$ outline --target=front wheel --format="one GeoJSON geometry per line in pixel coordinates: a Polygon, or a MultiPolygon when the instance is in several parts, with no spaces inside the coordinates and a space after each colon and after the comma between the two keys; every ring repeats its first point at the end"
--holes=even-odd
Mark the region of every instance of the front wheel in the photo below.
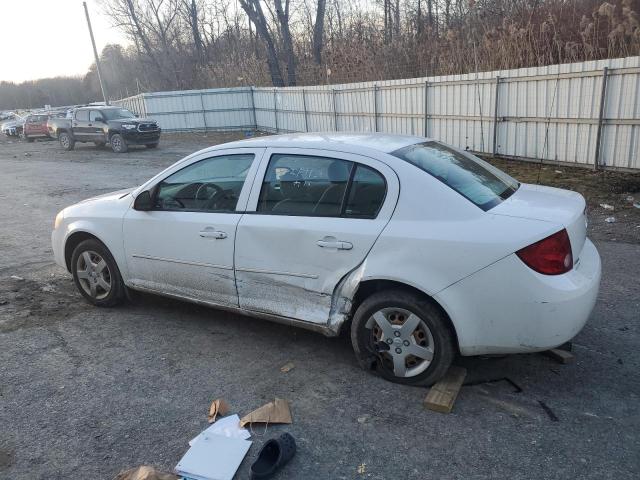
{"type": "Polygon", "coordinates": [[[71,269],[75,285],[84,298],[94,305],[102,307],[111,307],[123,302],[125,287],[116,263],[109,251],[102,243],[94,239],[89,239],[80,243],[73,252],[71,262],[71,269]]]}
{"type": "Polygon", "coordinates": [[[24,136],[24,139],[29,143],[33,143],[35,139],[32,137],[24,136]]]}
{"type": "Polygon", "coordinates": [[[74,139],[66,132],[61,132],[58,137],[60,145],[65,149],[65,150],[70,151],[74,149],[75,143],[74,139]]]}
{"type": "Polygon", "coordinates": [[[418,295],[402,290],[389,290],[376,293],[363,301],[355,313],[351,327],[351,338],[356,357],[363,368],[373,370],[384,378],[393,382],[411,385],[429,386],[443,377],[454,359],[456,352],[453,334],[443,313],[430,301],[418,295]]]}
{"type": "Polygon", "coordinates": [[[112,149],[115,153],[123,153],[127,152],[128,148],[126,143],[122,135],[118,134],[112,134],[110,141],[112,149]]]}

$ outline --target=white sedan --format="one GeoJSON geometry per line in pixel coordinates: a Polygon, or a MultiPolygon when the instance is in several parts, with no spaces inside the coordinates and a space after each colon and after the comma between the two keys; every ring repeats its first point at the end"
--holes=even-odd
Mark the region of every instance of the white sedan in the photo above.
{"type": "Polygon", "coordinates": [[[214,146],[188,156],[139,187],[90,199],[64,209],[56,217],[52,240],[56,262],[71,272],[79,292],[96,306],[112,306],[122,301],[127,288],[191,301],[335,335],[347,324],[359,364],[391,380],[408,384],[430,385],[443,376],[456,355],[504,354],[548,350],[569,340],[581,330],[595,305],[602,270],[598,252],[586,235],[585,199],[576,192],[521,183],[476,157],[436,141],[419,137],[378,134],[301,134],[258,138],[214,146]]]}

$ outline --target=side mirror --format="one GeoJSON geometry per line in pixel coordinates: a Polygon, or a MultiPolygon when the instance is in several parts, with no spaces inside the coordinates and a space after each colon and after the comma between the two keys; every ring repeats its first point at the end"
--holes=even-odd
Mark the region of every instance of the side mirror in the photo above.
{"type": "Polygon", "coordinates": [[[133,208],[138,211],[149,211],[153,209],[152,199],[150,191],[147,190],[140,193],[136,198],[134,202],[133,208]]]}
{"type": "Polygon", "coordinates": [[[99,123],[105,123],[105,121],[103,117],[97,117],[95,121],[99,123]]]}

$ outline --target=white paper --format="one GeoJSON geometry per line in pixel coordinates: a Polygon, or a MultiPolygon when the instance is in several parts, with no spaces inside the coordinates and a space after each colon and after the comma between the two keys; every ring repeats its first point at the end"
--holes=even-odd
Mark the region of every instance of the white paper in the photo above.
{"type": "Polygon", "coordinates": [[[230,438],[242,439],[246,440],[250,438],[251,434],[247,429],[239,426],[240,420],[239,416],[236,414],[218,419],[218,420],[190,441],[188,445],[193,446],[199,439],[214,435],[218,435],[230,438]]]}
{"type": "Polygon", "coordinates": [[[216,434],[201,438],[187,451],[175,468],[176,474],[195,480],[231,480],[247,453],[252,442],[243,439],[231,438],[216,434]]]}

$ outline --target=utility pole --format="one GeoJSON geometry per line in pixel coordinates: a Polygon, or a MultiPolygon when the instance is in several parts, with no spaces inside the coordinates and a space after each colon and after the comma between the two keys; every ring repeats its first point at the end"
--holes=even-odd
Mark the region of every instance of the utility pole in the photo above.
{"type": "Polygon", "coordinates": [[[99,58],[95,42],[90,19],[86,1],[83,4],[85,12],[88,27],[93,48],[94,55],[96,64],[97,73],[103,97],[105,104],[109,106],[106,89],[102,78],[100,65],[99,58]]]}

